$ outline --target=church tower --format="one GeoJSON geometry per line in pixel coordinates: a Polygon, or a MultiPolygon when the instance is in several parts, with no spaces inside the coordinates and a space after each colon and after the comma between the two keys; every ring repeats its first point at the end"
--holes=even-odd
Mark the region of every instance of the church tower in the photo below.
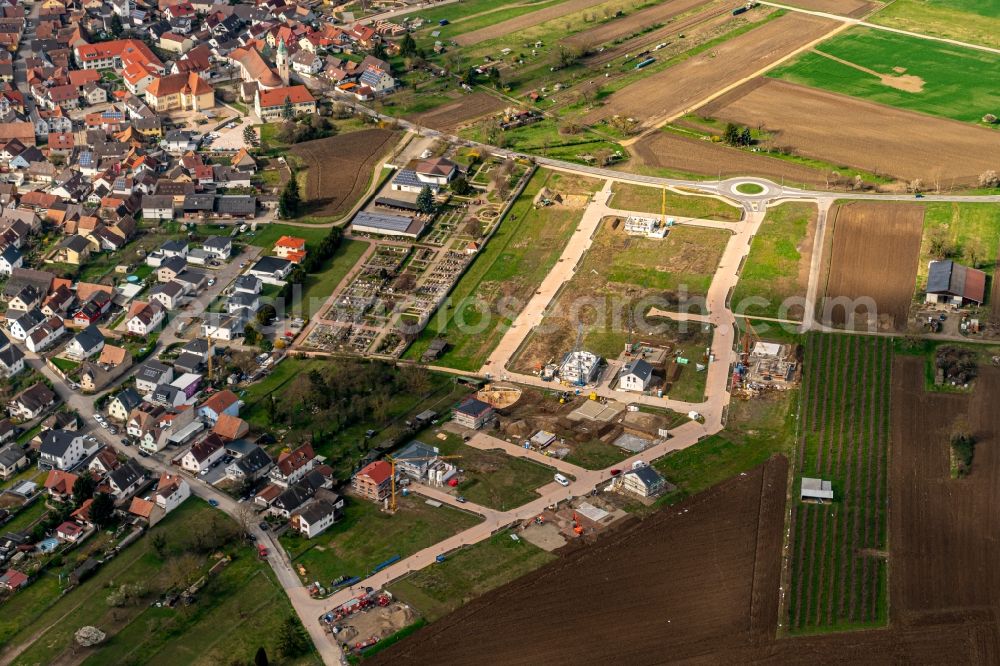
{"type": "Polygon", "coordinates": [[[276,56],[276,61],[279,76],[284,86],[288,87],[290,78],[289,73],[289,61],[288,52],[284,40],[280,40],[278,46],[276,56]]]}

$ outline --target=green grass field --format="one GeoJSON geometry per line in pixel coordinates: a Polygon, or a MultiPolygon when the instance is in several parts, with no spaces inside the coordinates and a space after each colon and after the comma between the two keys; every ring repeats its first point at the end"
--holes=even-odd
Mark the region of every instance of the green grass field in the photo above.
{"type": "Polygon", "coordinates": [[[483,450],[466,445],[457,435],[443,431],[429,431],[418,435],[417,439],[439,448],[441,455],[457,455],[462,457],[454,462],[464,471],[463,478],[455,493],[463,496],[470,502],[499,510],[508,510],[534,500],[539,496],[535,489],[552,482],[555,469],[527,460],[513,457],[499,450],[483,450]]]}
{"type": "Polygon", "coordinates": [[[764,462],[773,454],[780,453],[791,456],[794,449],[796,390],[752,401],[732,400],[725,430],[709,437],[686,449],[670,453],[652,464],[678,489],[658,499],[657,505],[673,504],[764,462]]]}
{"type": "Polygon", "coordinates": [[[872,22],[913,32],[1000,48],[1000,0],[895,0],[867,20],[872,22]]]}
{"type": "MultiPolygon", "coordinates": [[[[151,606],[157,590],[173,586],[171,581],[200,576],[217,560],[191,550],[193,526],[222,515],[193,497],[134,544],[102,567],[94,576],[64,596],[58,597],[58,583],[49,576],[16,596],[3,607],[0,644],[28,647],[12,662],[23,666],[67,662],[95,664],[153,663],[172,664],[218,664],[237,660],[250,661],[260,645],[276,656],[277,632],[293,610],[267,565],[259,561],[250,547],[239,543],[223,548],[235,559],[200,590],[194,605],[158,608],[151,606]],[[73,650],[72,635],[79,627],[90,624],[104,630],[109,637],[99,648],[84,652],[73,650]],[[122,585],[142,585],[147,591],[133,602],[114,607],[107,601],[111,589],[122,585]],[[158,533],[166,539],[162,557],[154,550],[152,538],[158,533]]],[[[319,664],[315,654],[289,661],[295,664],[319,664]]]]}
{"type": "Polygon", "coordinates": [[[448,556],[445,562],[430,566],[392,584],[388,589],[401,600],[413,606],[432,622],[483,594],[530,572],[555,559],[555,556],[523,540],[515,541],[505,531],[487,540],[465,548],[448,556]]]}
{"type": "Polygon", "coordinates": [[[629,454],[622,449],[598,439],[593,439],[586,442],[574,443],[571,447],[571,453],[565,457],[565,461],[587,469],[604,469],[625,459],[629,454]]]}
{"type": "Polygon", "coordinates": [[[479,368],[507,330],[515,313],[497,313],[496,307],[501,298],[508,298],[519,313],[554,265],[582,216],[583,210],[557,206],[534,208],[533,199],[543,187],[562,193],[590,194],[600,188],[600,181],[541,169],[537,171],[496,232],[452,290],[450,297],[434,315],[423,332],[404,354],[405,359],[418,360],[435,337],[445,336],[449,343],[449,349],[436,364],[463,370],[475,370],[479,368]],[[487,319],[480,309],[488,306],[491,314],[487,319]]]}
{"type": "Polygon", "coordinates": [[[890,375],[893,342],[889,338],[814,334],[807,337],[804,364],[805,378],[801,393],[798,447],[792,483],[791,556],[788,627],[791,632],[827,631],[884,625],[888,621],[887,576],[887,508],[890,375]],[[806,503],[797,499],[803,476],[831,481],[835,499],[825,504],[806,503]]]}
{"type": "Polygon", "coordinates": [[[346,501],[344,518],[312,541],[287,532],[281,539],[295,566],[305,566],[307,582],[318,580],[325,585],[341,575],[366,576],[374,566],[395,555],[406,557],[477,524],[480,517],[444,506],[435,508],[427,504],[423,498],[413,495],[397,498],[399,509],[393,516],[382,512],[380,505],[350,495],[346,501]]]}
{"type": "MultiPolygon", "coordinates": [[[[743,210],[718,199],[707,197],[682,195],[668,190],[666,196],[666,215],[725,221],[739,221],[743,210]]],[[[609,203],[612,208],[631,211],[660,214],[663,206],[663,193],[662,189],[626,183],[615,182],[612,187],[613,195],[609,203]]]]}
{"type": "Polygon", "coordinates": [[[804,53],[790,63],[771,70],[769,76],[862,98],[888,105],[967,122],[981,124],[981,118],[988,113],[997,114],[1000,107],[1000,86],[995,85],[995,74],[1000,68],[1000,55],[872,29],[856,28],[820,44],[817,48],[821,52],[889,77],[918,77],[923,83],[922,90],[914,92],[891,87],[882,83],[879,77],[813,52],[804,53]]]}
{"type": "Polygon", "coordinates": [[[813,204],[797,203],[787,203],[776,207],[769,208],[765,220],[753,240],[750,253],[743,267],[739,282],[731,297],[731,305],[735,312],[752,315],[801,320],[803,312],[801,302],[804,302],[809,268],[808,259],[812,249],[809,228],[816,218],[816,208],[813,204]],[[782,307],[783,302],[791,298],[802,299],[796,307],[782,307]],[[749,299],[765,299],[767,304],[759,304],[749,299]]]}
{"type": "Polygon", "coordinates": [[[309,274],[303,283],[300,304],[293,305],[291,311],[307,319],[320,310],[343,278],[348,274],[368,248],[369,243],[361,240],[351,240],[343,239],[333,256],[324,263],[319,272],[309,274]],[[301,315],[299,305],[302,304],[301,315]]]}
{"type": "Polygon", "coordinates": [[[943,202],[925,204],[924,230],[918,267],[917,286],[918,291],[925,289],[929,261],[935,258],[932,254],[932,240],[940,236],[947,240],[955,252],[955,260],[977,268],[992,276],[996,273],[997,254],[1000,247],[1000,204],[948,203],[943,202]]]}
{"type": "Polygon", "coordinates": [[[265,254],[271,254],[274,246],[278,239],[286,235],[305,239],[307,251],[316,247],[329,234],[329,229],[322,227],[305,227],[276,223],[258,225],[257,230],[240,235],[238,239],[243,242],[259,247],[264,248],[265,254]]]}

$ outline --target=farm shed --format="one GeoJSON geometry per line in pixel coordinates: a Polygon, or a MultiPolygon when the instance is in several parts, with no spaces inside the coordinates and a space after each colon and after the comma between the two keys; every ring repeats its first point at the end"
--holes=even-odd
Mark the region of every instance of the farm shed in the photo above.
{"type": "Polygon", "coordinates": [[[981,271],[958,264],[951,260],[930,261],[925,302],[950,305],[957,307],[970,303],[981,305],[985,300],[985,293],[986,275],[981,271]]]}
{"type": "Polygon", "coordinates": [[[425,223],[419,219],[403,216],[362,211],[356,215],[352,223],[352,230],[356,233],[366,233],[389,236],[399,236],[417,239],[424,230],[425,223]]]}
{"type": "Polygon", "coordinates": [[[803,501],[833,501],[834,495],[831,482],[819,479],[803,477],[801,485],[800,498],[803,501]]]}

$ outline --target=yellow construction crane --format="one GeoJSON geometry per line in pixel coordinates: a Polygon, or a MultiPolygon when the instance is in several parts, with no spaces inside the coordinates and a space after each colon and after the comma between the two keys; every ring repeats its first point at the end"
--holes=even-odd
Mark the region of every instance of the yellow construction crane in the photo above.
{"type": "MultiPolygon", "coordinates": [[[[390,511],[395,512],[397,508],[396,477],[396,467],[397,459],[392,456],[386,456],[391,465],[391,490],[390,511]]],[[[403,459],[403,462],[415,462],[454,459],[463,457],[459,455],[449,455],[447,456],[436,456],[412,458],[408,457],[403,459]]]]}

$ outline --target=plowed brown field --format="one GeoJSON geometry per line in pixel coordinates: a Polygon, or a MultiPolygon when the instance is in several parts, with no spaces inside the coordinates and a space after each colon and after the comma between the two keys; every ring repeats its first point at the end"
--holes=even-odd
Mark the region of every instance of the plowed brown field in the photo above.
{"type": "Polygon", "coordinates": [[[803,14],[789,14],[773,20],[667,69],[648,76],[617,91],[608,98],[606,104],[583,117],[583,121],[590,124],[614,115],[622,115],[639,119],[643,125],[649,127],[686,111],[714,92],[736,83],[830,32],[840,24],[835,21],[803,14]]]}
{"type": "Polygon", "coordinates": [[[378,655],[375,663],[396,664],[643,664],[694,658],[722,648],[771,639],[777,626],[781,542],[788,468],[785,458],[772,458],[768,463],[656,514],[629,529],[579,551],[487,595],[378,655]]]}
{"type": "Polygon", "coordinates": [[[964,123],[885,106],[847,96],[771,79],[757,79],[728,93],[699,109],[698,114],[762,128],[771,132],[775,146],[789,147],[797,154],[909,180],[923,179],[926,185],[968,185],[974,183],[983,171],[997,168],[996,156],[1000,153],[1000,132],[964,123]]]}
{"type": "Polygon", "coordinates": [[[909,307],[914,292],[923,224],[924,207],[908,204],[852,202],[837,207],[834,218],[833,246],[821,320],[828,325],[843,326],[849,324],[849,314],[845,302],[857,299],[857,304],[851,304],[856,314],[854,328],[866,329],[874,314],[877,318],[877,328],[881,331],[905,330],[909,307]],[[874,301],[876,312],[868,313],[865,304],[874,301]]]}
{"type": "Polygon", "coordinates": [[[709,4],[710,0],[669,0],[660,4],[629,14],[622,18],[608,21],[598,26],[578,33],[567,38],[562,41],[570,45],[589,48],[599,46],[616,38],[629,36],[646,29],[653,25],[665,23],[677,16],[697,7],[709,4]]]}
{"type": "Polygon", "coordinates": [[[994,518],[1000,511],[1000,412],[995,405],[1000,392],[1000,369],[982,367],[971,396],[926,392],[923,358],[899,358],[894,369],[892,464],[893,485],[890,524],[893,562],[891,595],[894,621],[914,622],[923,613],[947,611],[963,613],[976,608],[984,612],[1000,607],[1000,526],[994,518]],[[960,479],[951,479],[949,461],[949,438],[959,419],[964,419],[977,439],[970,476],[960,479]]]}
{"type": "Polygon", "coordinates": [[[513,36],[520,31],[538,24],[598,5],[607,0],[566,0],[566,1],[486,27],[457,36],[453,39],[462,46],[468,46],[492,39],[509,35],[513,36]]]}
{"type": "Polygon", "coordinates": [[[810,10],[822,12],[855,18],[860,18],[867,14],[880,3],[872,2],[867,2],[863,0],[794,0],[786,4],[810,10]]]}
{"type": "MultiPolygon", "coordinates": [[[[722,178],[751,175],[767,177],[777,182],[785,180],[789,183],[823,188],[827,183],[825,172],[802,165],[779,159],[728,147],[708,141],[681,136],[667,132],[657,132],[628,147],[636,163],[650,167],[667,168],[687,173],[707,175],[722,178]]],[[[623,166],[623,170],[629,171],[633,166],[632,160],[623,166]]]]}
{"type": "Polygon", "coordinates": [[[363,196],[373,175],[377,163],[389,150],[399,136],[397,132],[381,129],[370,129],[297,144],[288,150],[303,163],[307,169],[305,191],[302,197],[309,215],[333,216],[345,213],[363,196]]]}
{"type": "Polygon", "coordinates": [[[441,131],[452,132],[473,121],[483,116],[498,112],[509,104],[494,96],[484,92],[477,92],[470,95],[464,96],[452,103],[449,103],[428,112],[407,116],[407,119],[415,123],[441,131]]]}

